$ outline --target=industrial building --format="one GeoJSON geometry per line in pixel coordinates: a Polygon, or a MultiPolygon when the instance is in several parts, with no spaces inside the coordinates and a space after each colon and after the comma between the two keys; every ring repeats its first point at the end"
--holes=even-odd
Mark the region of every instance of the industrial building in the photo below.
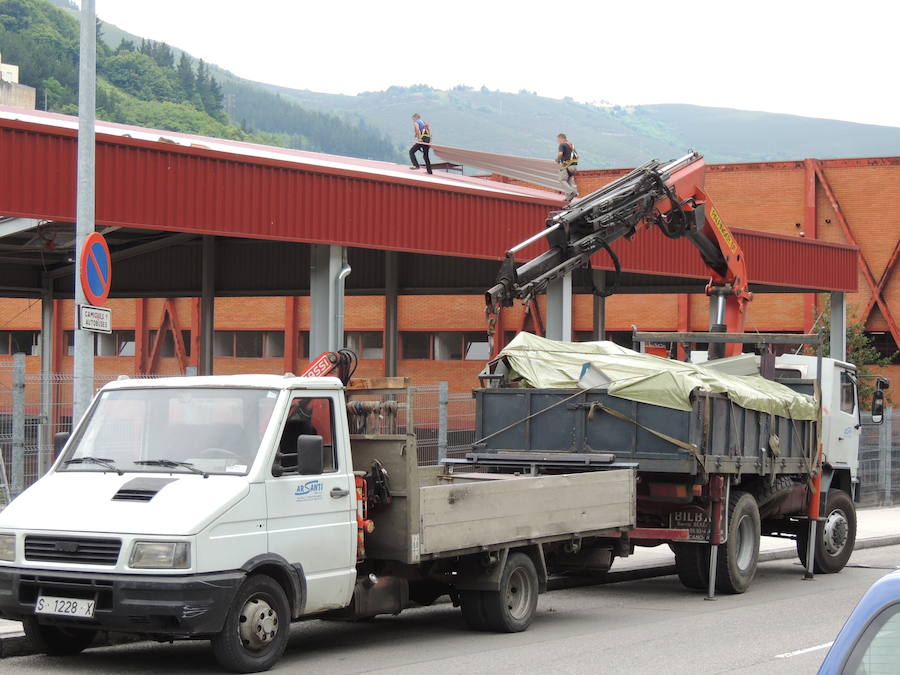
{"type": "MultiPolygon", "coordinates": [[[[113,334],[97,336],[95,374],[295,372],[317,351],[309,268],[348,265],[347,298],[329,308],[327,322],[342,318],[346,344],[361,355],[361,374],[407,374],[419,385],[448,380],[452,391],[470,390],[488,354],[482,295],[505,249],[542,227],[545,214],[563,204],[556,195],[513,184],[500,178],[425,177],[391,165],[191,137],[106,124],[98,130],[98,226],[120,252],[112,283],[113,334]],[[200,286],[201,242],[213,235],[218,239],[214,311],[203,311],[200,286]],[[214,332],[203,347],[202,321],[212,321],[214,332]]],[[[898,256],[900,161],[899,157],[711,165],[705,188],[743,244],[758,292],[749,310],[747,330],[803,332],[811,328],[829,302],[804,288],[845,292],[849,317],[858,317],[883,353],[896,352],[900,281],[892,273],[898,256]],[[856,255],[859,278],[829,285],[828,259],[835,255],[856,255]]],[[[66,246],[74,209],[74,176],[47,185],[69,159],[74,170],[73,118],[34,112],[28,120],[9,111],[0,122],[0,148],[32,158],[16,168],[5,162],[3,182],[10,187],[0,199],[0,248],[6,270],[0,302],[0,355],[25,351],[30,372],[40,371],[43,347],[45,372],[70,372],[73,316],[66,246]],[[40,344],[41,322],[52,327],[52,348],[40,344]]],[[[605,301],[604,335],[625,343],[633,325],[643,330],[702,330],[708,326],[707,298],[702,294],[704,271],[691,248],[640,232],[633,242],[620,242],[627,288],[605,301]]],[[[586,286],[576,284],[572,328],[575,340],[592,339],[598,326],[595,303],[586,286]]],[[[537,311],[507,310],[502,327],[506,336],[520,329],[541,330],[546,316],[542,298],[537,311]]],[[[583,195],[623,174],[624,170],[581,171],[578,187],[583,195]]],[[[900,374],[896,364],[886,374],[900,374]]]]}

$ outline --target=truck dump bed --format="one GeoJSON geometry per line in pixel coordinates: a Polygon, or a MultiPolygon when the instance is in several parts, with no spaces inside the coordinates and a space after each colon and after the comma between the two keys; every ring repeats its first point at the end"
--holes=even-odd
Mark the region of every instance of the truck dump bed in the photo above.
{"type": "Polygon", "coordinates": [[[367,557],[413,564],[424,560],[498,548],[605,534],[613,536],[635,524],[635,478],[631,469],[532,477],[513,474],[451,474],[442,466],[418,467],[415,437],[408,435],[351,435],[351,444],[355,471],[368,471],[376,459],[388,470],[392,503],[370,511],[369,516],[375,523],[375,531],[366,536],[367,557]]]}
{"type": "Polygon", "coordinates": [[[569,453],[598,454],[597,460],[632,463],[642,472],[697,474],[699,465],[707,472],[749,474],[794,474],[808,471],[816,448],[816,424],[814,420],[799,420],[743,408],[724,395],[694,390],[690,412],[611,396],[605,390],[491,388],[476,390],[476,443],[473,454],[569,453]]]}

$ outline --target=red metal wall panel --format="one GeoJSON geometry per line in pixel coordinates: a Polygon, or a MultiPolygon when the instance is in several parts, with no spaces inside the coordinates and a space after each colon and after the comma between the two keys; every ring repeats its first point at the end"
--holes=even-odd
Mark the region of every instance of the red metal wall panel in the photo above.
{"type": "MultiPolygon", "coordinates": [[[[467,186],[415,183],[382,175],[243,156],[200,148],[97,134],[96,220],[98,224],[262,239],[342,244],[351,246],[499,260],[505,250],[541,228],[549,210],[560,207],[558,202],[522,195],[498,194],[467,186]]],[[[0,214],[63,221],[74,221],[76,146],[75,131],[25,122],[0,120],[0,155],[7,159],[0,166],[0,214]]],[[[856,290],[854,249],[745,231],[738,234],[756,283],[848,291],[856,290]]],[[[634,242],[620,241],[614,246],[626,271],[673,276],[706,277],[707,272],[693,247],[686,241],[672,242],[653,230],[639,233],[634,242]]]]}

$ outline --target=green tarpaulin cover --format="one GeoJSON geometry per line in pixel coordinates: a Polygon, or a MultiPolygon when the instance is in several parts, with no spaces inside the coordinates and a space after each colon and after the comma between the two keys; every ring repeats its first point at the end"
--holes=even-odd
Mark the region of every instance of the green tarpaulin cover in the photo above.
{"type": "Polygon", "coordinates": [[[714,393],[725,393],[733,401],[745,408],[800,420],[812,420],[817,418],[817,406],[814,398],[757,375],[744,376],[725,374],[705,365],[685,363],[653,355],[640,353],[606,341],[577,343],[555,341],[521,332],[501,352],[511,371],[507,379],[520,378],[525,386],[537,388],[605,387],[611,396],[687,411],[691,410],[690,394],[695,388],[714,393]]]}

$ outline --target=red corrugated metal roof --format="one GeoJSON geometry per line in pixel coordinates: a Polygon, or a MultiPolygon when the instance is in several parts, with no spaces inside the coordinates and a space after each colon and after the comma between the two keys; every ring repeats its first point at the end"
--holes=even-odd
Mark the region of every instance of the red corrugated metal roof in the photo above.
{"type": "MultiPolygon", "coordinates": [[[[99,122],[97,132],[96,222],[100,225],[314,243],[331,243],[359,247],[498,260],[509,247],[541,228],[549,210],[562,206],[559,195],[514,185],[449,174],[426,175],[403,166],[99,122]]],[[[0,107],[0,206],[1,215],[64,221],[75,220],[76,117],[0,107]]],[[[738,231],[755,283],[811,289],[850,291],[856,290],[855,248],[747,231],[738,231]]],[[[695,250],[687,241],[672,242],[654,230],[640,233],[635,241],[616,243],[625,271],[650,274],[702,278],[708,275],[695,250]]]]}

